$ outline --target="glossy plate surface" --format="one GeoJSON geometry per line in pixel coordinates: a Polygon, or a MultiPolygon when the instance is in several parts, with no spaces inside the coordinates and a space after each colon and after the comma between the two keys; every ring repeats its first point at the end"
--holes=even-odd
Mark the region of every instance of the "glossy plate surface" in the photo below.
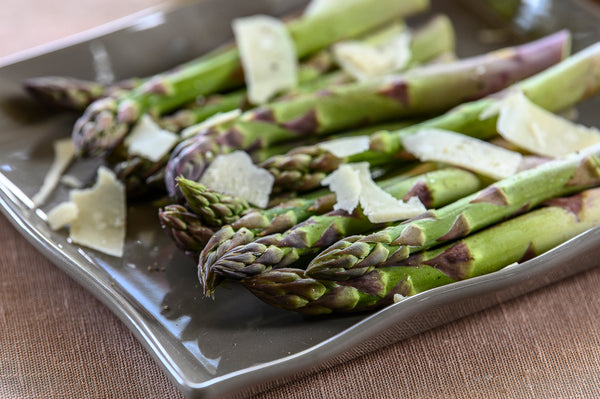
{"type": "MultiPolygon", "coordinates": [[[[600,230],[592,230],[536,259],[492,274],[423,293],[376,313],[342,317],[310,318],[270,308],[236,285],[218,289],[215,301],[202,298],[196,282],[195,264],[170,244],[169,240],[160,230],[151,205],[134,205],[129,208],[128,233],[125,256],[119,259],[70,244],[65,233],[51,231],[44,222],[45,211],[66,198],[67,191],[60,188],[40,210],[33,209],[30,197],[37,192],[53,156],[50,142],[69,135],[77,115],[53,113],[30,101],[19,88],[24,78],[47,75],[60,75],[91,79],[113,77],[117,80],[132,76],[144,76],[161,71],[203,53],[230,37],[230,20],[236,16],[260,13],[282,14],[301,6],[303,1],[269,0],[242,2],[234,0],[208,0],[174,9],[155,9],[44,49],[0,61],[0,206],[12,222],[41,252],[95,295],[127,324],[181,390],[189,397],[207,398],[249,394],[294,377],[294,373],[307,372],[359,355],[490,306],[594,266],[600,251],[600,230]]],[[[513,44],[516,37],[494,28],[495,18],[484,18],[465,5],[472,2],[445,2],[433,1],[432,13],[443,12],[451,16],[458,30],[459,55],[466,56],[508,44],[506,40],[485,44],[480,38],[509,38],[513,44]]],[[[580,1],[556,1],[541,27],[549,32],[566,26],[574,32],[574,51],[600,39],[594,6],[580,1]]],[[[599,100],[593,99],[579,107],[581,122],[600,127],[599,100]]],[[[89,177],[95,172],[92,164],[77,164],[73,173],[89,177]]],[[[516,18],[515,27],[521,30],[525,25],[516,18]]]]}

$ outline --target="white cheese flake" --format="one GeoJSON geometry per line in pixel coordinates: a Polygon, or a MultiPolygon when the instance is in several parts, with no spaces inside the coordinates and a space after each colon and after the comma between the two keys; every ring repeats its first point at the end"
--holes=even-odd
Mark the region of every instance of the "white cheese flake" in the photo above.
{"type": "Polygon", "coordinates": [[[144,115],[133,128],[131,133],[125,140],[125,145],[131,154],[138,155],[154,162],[158,161],[164,156],[169,153],[178,140],[177,134],[160,128],[148,115],[144,115]]]}
{"type": "Polygon", "coordinates": [[[400,302],[406,299],[407,297],[403,295],[396,293],[395,293],[393,297],[393,302],[396,303],[400,302]]]}
{"type": "Polygon", "coordinates": [[[265,103],[278,93],[296,87],[298,83],[297,60],[295,45],[284,23],[274,17],[263,15],[250,16],[233,20],[233,29],[243,68],[250,102],[257,105],[265,103]]]}
{"type": "Polygon", "coordinates": [[[497,130],[502,137],[516,145],[534,154],[550,157],[560,157],[600,142],[600,131],[574,123],[560,116],[554,114],[534,104],[521,92],[515,92],[503,99],[499,108],[499,115],[497,123],[497,130]]]}
{"type": "Polygon", "coordinates": [[[368,163],[359,163],[357,168],[359,175],[361,185],[360,204],[363,212],[372,223],[381,223],[407,219],[419,215],[427,210],[418,197],[411,197],[407,202],[397,199],[385,191],[374,182],[369,171],[369,167],[368,163]]]}
{"type": "Polygon", "coordinates": [[[180,134],[182,138],[188,138],[196,135],[214,126],[224,124],[230,122],[235,119],[239,117],[243,112],[238,108],[230,111],[217,113],[203,121],[197,124],[188,127],[182,130],[180,134]]]}
{"type": "Polygon", "coordinates": [[[407,219],[423,213],[426,209],[417,197],[413,197],[407,202],[397,199],[382,189],[372,180],[368,163],[345,164],[341,166],[324,180],[323,184],[329,186],[330,190],[336,194],[336,203],[333,209],[340,209],[352,213],[359,203],[364,213],[372,223],[381,223],[407,219]]]}
{"type": "Polygon", "coordinates": [[[414,134],[408,136],[403,139],[404,149],[422,161],[436,161],[462,167],[495,179],[502,179],[512,175],[518,171],[522,161],[522,155],[517,152],[508,150],[484,141],[446,130],[433,129],[423,129],[414,134]]]}
{"type": "Polygon", "coordinates": [[[274,177],[266,170],[255,165],[249,155],[243,151],[236,151],[229,154],[217,156],[204,173],[200,182],[210,189],[218,192],[243,198],[253,205],[263,208],[267,206],[274,181],[274,177]]]}
{"type": "Polygon", "coordinates": [[[62,228],[68,225],[77,218],[79,212],[76,204],[70,201],[66,201],[59,204],[50,210],[47,214],[47,222],[52,230],[57,230],[62,228]]]}
{"type": "Polygon", "coordinates": [[[335,156],[341,158],[361,153],[369,149],[370,145],[370,141],[368,136],[357,136],[355,137],[346,137],[322,142],[318,144],[319,147],[329,152],[335,156]]]}
{"type": "Polygon", "coordinates": [[[44,178],[43,183],[39,191],[32,198],[34,206],[38,207],[44,203],[51,194],[58,184],[62,175],[74,158],[74,147],[71,138],[53,141],[54,155],[54,159],[47,173],[44,178]]]}
{"type": "Polygon", "coordinates": [[[126,211],[126,201],[124,185],[117,180],[113,172],[104,167],[99,167],[97,179],[93,187],[88,189],[72,190],[70,194],[70,200],[78,208],[78,216],[70,222],[70,237],[74,243],[88,247],[110,255],[119,257],[123,255],[125,237],[126,211]]]}
{"type": "Polygon", "coordinates": [[[351,213],[359,204],[361,189],[360,177],[358,171],[349,164],[344,164],[325,178],[322,181],[322,185],[329,186],[329,189],[336,194],[336,204],[334,205],[334,209],[340,209],[351,213]]]}
{"type": "Polygon", "coordinates": [[[389,75],[403,70],[409,62],[411,55],[410,44],[411,40],[411,36],[408,31],[403,31],[388,39],[383,43],[375,45],[366,42],[354,41],[339,42],[333,46],[333,54],[339,66],[349,74],[359,81],[371,80],[389,75]]]}

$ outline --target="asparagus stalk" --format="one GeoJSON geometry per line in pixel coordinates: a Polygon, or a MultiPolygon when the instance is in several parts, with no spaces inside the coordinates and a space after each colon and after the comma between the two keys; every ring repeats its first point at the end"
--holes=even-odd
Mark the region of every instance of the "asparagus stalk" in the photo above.
{"type": "Polygon", "coordinates": [[[162,228],[174,242],[176,246],[190,256],[196,257],[214,233],[214,229],[205,226],[201,218],[183,205],[175,204],[168,205],[159,210],[158,214],[160,223],[162,228]]]}
{"type": "MultiPolygon", "coordinates": [[[[501,94],[464,104],[438,117],[398,131],[378,132],[370,136],[370,150],[358,154],[341,158],[317,146],[309,146],[297,148],[284,155],[274,157],[260,164],[275,176],[275,185],[281,190],[299,190],[310,189],[319,185],[323,177],[345,163],[366,161],[375,166],[403,156],[402,138],[424,128],[439,128],[458,132],[481,139],[488,139],[496,135],[496,116],[481,120],[480,115],[503,96],[501,94]]],[[[598,93],[600,89],[600,44],[595,44],[570,57],[564,61],[514,86],[514,89],[520,89],[534,103],[550,111],[557,112],[571,107],[583,100],[598,93]]]]}
{"type": "Polygon", "coordinates": [[[323,135],[362,124],[366,120],[373,122],[442,112],[469,99],[485,96],[558,62],[564,57],[569,37],[565,31],[522,46],[501,50],[449,64],[415,70],[408,74],[370,82],[363,82],[335,87],[327,91],[302,95],[287,101],[276,102],[250,111],[231,123],[213,128],[182,143],[173,151],[165,172],[165,183],[169,194],[173,196],[177,194],[175,178],[181,175],[189,179],[198,181],[207,166],[216,155],[238,149],[248,150],[265,147],[278,142],[311,135],[323,135]]]}
{"type": "MultiPolygon", "coordinates": [[[[215,94],[205,97],[201,97],[199,101],[197,100],[194,105],[177,111],[173,114],[162,117],[159,121],[160,125],[164,128],[171,131],[178,132],[186,128],[199,123],[218,113],[227,112],[236,109],[248,110],[254,106],[250,103],[245,89],[241,89],[225,94],[215,94]]],[[[329,51],[322,50],[307,60],[300,64],[298,71],[298,81],[301,87],[305,86],[316,80],[324,74],[334,69],[335,64],[332,56],[329,51]]]]}
{"type": "Polygon", "coordinates": [[[600,147],[588,154],[579,154],[560,160],[549,162],[499,181],[478,192],[463,198],[442,208],[429,211],[406,222],[388,227],[366,236],[357,235],[340,240],[313,259],[306,271],[307,275],[322,279],[340,280],[366,274],[376,267],[395,264],[407,258],[410,254],[448,241],[457,239],[519,213],[524,212],[551,198],[568,195],[600,184],[600,147]]]}
{"type": "MultiPolygon", "coordinates": [[[[410,44],[410,58],[405,68],[410,69],[436,60],[436,58],[444,54],[454,53],[455,49],[455,33],[450,19],[444,15],[437,15],[429,20],[429,21],[412,32],[410,44]]],[[[315,92],[337,86],[351,83],[355,81],[354,77],[342,70],[338,70],[318,77],[311,81],[307,81],[295,90],[292,90],[280,98],[284,99],[288,99],[303,93],[315,92]]],[[[386,42],[399,33],[397,26],[393,25],[384,28],[380,31],[374,33],[361,40],[374,45],[378,45],[386,42]]]]}
{"type": "Polygon", "coordinates": [[[308,314],[348,313],[378,308],[392,304],[396,295],[403,297],[410,296],[453,282],[491,273],[516,262],[524,262],[547,251],[585,231],[600,224],[600,189],[592,189],[567,198],[560,198],[546,202],[544,207],[507,221],[438,249],[421,252],[393,266],[376,268],[364,276],[347,280],[321,280],[305,275],[302,269],[277,269],[241,280],[245,287],[265,302],[276,307],[308,314]]]}
{"type": "MultiPolygon", "coordinates": [[[[275,268],[287,267],[296,262],[304,255],[315,254],[318,250],[326,247],[342,237],[371,230],[379,226],[369,221],[358,208],[351,214],[344,211],[334,211],[321,215],[316,215],[282,233],[268,235],[241,246],[241,239],[234,240],[237,246],[225,251],[219,249],[211,252],[208,245],[201,255],[199,262],[200,279],[207,294],[213,294],[215,285],[220,279],[214,275],[237,280],[275,268]]],[[[388,193],[399,198],[407,199],[417,195],[428,208],[436,207],[470,194],[481,187],[481,181],[472,173],[454,168],[449,168],[406,179],[402,176],[387,181],[381,185],[388,193]]]]}
{"type": "MultiPolygon", "coordinates": [[[[73,137],[76,148],[83,155],[101,154],[115,148],[124,138],[141,115],[145,113],[160,115],[172,110],[199,96],[213,93],[242,86],[244,82],[238,50],[234,47],[215,51],[181,66],[171,71],[151,78],[141,86],[116,97],[99,100],[90,105],[74,126],[73,137]]],[[[343,38],[358,36],[388,21],[424,10],[428,5],[427,0],[412,0],[406,1],[384,0],[379,1],[376,7],[369,0],[353,0],[343,7],[336,10],[298,18],[287,23],[287,27],[294,43],[298,57],[302,58],[314,53],[343,38]]]]}
{"type": "Polygon", "coordinates": [[[219,227],[237,221],[243,213],[251,208],[247,201],[239,197],[224,194],[208,189],[202,184],[182,178],[178,178],[177,182],[179,187],[186,200],[188,208],[198,216],[203,221],[205,225],[212,227],[219,227]]]}
{"type": "Polygon", "coordinates": [[[69,77],[53,76],[45,76],[27,79],[23,83],[24,89],[33,97],[39,101],[53,107],[76,111],[82,111],[92,102],[104,97],[115,95],[120,92],[130,90],[140,85],[142,80],[134,78],[107,85],[96,82],[69,77]]]}

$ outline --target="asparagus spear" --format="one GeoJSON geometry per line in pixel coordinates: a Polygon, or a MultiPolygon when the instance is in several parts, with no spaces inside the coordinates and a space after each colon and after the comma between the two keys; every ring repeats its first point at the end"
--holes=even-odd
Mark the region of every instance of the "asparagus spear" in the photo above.
{"type": "Polygon", "coordinates": [[[179,187],[186,200],[188,208],[197,215],[207,226],[218,227],[237,221],[244,212],[251,208],[247,201],[239,197],[224,194],[208,189],[203,184],[182,178],[176,179],[179,187]]]}
{"type": "MultiPolygon", "coordinates": [[[[259,238],[245,245],[241,245],[241,240],[234,240],[237,246],[225,251],[218,249],[216,253],[207,246],[201,255],[199,262],[200,279],[207,294],[212,294],[219,279],[214,274],[231,279],[240,279],[275,268],[287,267],[299,260],[301,256],[312,254],[345,236],[371,230],[379,225],[372,223],[358,208],[351,214],[344,211],[333,211],[323,215],[316,215],[280,234],[273,234],[259,238]]],[[[472,173],[454,168],[449,168],[406,179],[402,176],[387,181],[380,186],[393,196],[407,199],[412,196],[418,196],[427,207],[435,207],[462,197],[475,191],[481,187],[481,181],[472,173]]]]}
{"type": "Polygon", "coordinates": [[[160,223],[162,228],[174,242],[176,246],[190,256],[196,257],[214,233],[214,229],[205,226],[201,218],[183,205],[175,204],[168,205],[159,210],[158,214],[160,223]]]}
{"type": "MultiPolygon", "coordinates": [[[[446,15],[437,15],[429,20],[429,21],[412,32],[410,44],[410,58],[405,68],[408,69],[433,61],[438,57],[444,54],[455,52],[455,36],[454,29],[450,20],[446,15]]],[[[303,93],[315,92],[336,86],[351,83],[355,81],[354,77],[342,70],[337,70],[318,77],[311,81],[307,81],[295,90],[292,90],[280,98],[284,99],[288,99],[303,93]]],[[[392,25],[372,34],[361,40],[374,45],[382,44],[400,32],[392,25]]]]}
{"type": "Polygon", "coordinates": [[[393,304],[395,295],[409,296],[457,281],[491,273],[515,262],[524,262],[553,248],[600,223],[600,189],[592,189],[568,198],[560,198],[546,202],[544,207],[499,224],[438,249],[421,252],[392,266],[376,268],[364,276],[347,280],[321,280],[308,276],[300,269],[276,269],[241,280],[245,287],[265,302],[276,307],[308,314],[346,313],[373,309],[393,304]]]}
{"type": "MultiPolygon", "coordinates": [[[[171,131],[178,132],[186,128],[199,123],[218,113],[227,112],[236,109],[248,110],[253,107],[250,103],[245,89],[241,89],[225,94],[215,94],[196,100],[194,105],[177,111],[173,114],[162,117],[159,121],[160,125],[164,128],[171,131]]],[[[306,85],[316,80],[322,75],[334,69],[335,64],[332,56],[329,51],[323,50],[312,56],[307,60],[299,65],[298,74],[298,81],[301,87],[306,85]]]]}
{"type": "Polygon", "coordinates": [[[496,51],[485,55],[431,68],[425,68],[402,75],[375,81],[363,82],[335,87],[327,91],[302,95],[287,101],[276,102],[250,111],[228,124],[212,128],[182,143],[173,151],[165,172],[165,183],[169,194],[173,196],[177,194],[175,178],[181,175],[197,182],[207,166],[216,155],[238,149],[255,149],[302,136],[323,135],[362,124],[366,120],[373,122],[418,115],[424,115],[441,112],[468,99],[481,97],[494,92],[560,61],[564,57],[569,37],[565,31],[545,38],[522,46],[496,51]]]}
{"type": "Polygon", "coordinates": [[[369,273],[375,267],[394,264],[407,258],[411,253],[462,237],[516,214],[524,212],[549,199],[574,193],[600,184],[600,148],[596,148],[592,153],[574,155],[565,159],[549,162],[499,181],[478,192],[463,198],[440,209],[429,211],[406,222],[391,226],[366,236],[358,235],[342,239],[318,255],[307,268],[306,274],[316,278],[339,280],[369,273]]]}
{"type": "MultiPolygon", "coordinates": [[[[373,165],[384,163],[402,156],[402,139],[407,136],[423,128],[439,128],[458,132],[481,139],[489,139],[496,134],[496,117],[481,119],[480,114],[501,99],[502,94],[464,104],[438,117],[410,127],[396,131],[378,132],[370,136],[370,150],[352,156],[340,158],[317,146],[309,146],[297,148],[284,155],[274,157],[260,164],[275,176],[275,186],[282,190],[297,190],[310,189],[319,185],[322,178],[344,163],[367,161],[373,165]]],[[[583,100],[598,93],[600,89],[600,43],[591,46],[570,57],[557,65],[517,84],[514,88],[519,89],[534,103],[550,111],[557,112],[571,107],[583,100]]]]}
{"type": "Polygon", "coordinates": [[[76,111],[82,111],[90,104],[94,101],[107,96],[115,95],[120,92],[133,89],[141,84],[141,80],[135,78],[129,79],[108,85],[104,85],[97,82],[68,77],[54,76],[45,76],[27,79],[23,83],[24,89],[33,97],[39,101],[53,107],[76,111]]]}
{"type": "MultiPolygon", "coordinates": [[[[76,148],[83,155],[101,154],[111,150],[121,142],[141,115],[145,113],[160,115],[172,110],[201,95],[206,95],[241,86],[244,82],[239,55],[236,47],[220,49],[181,66],[169,72],[153,77],[139,87],[113,98],[102,99],[91,104],[74,126],[73,137],[76,148]]],[[[341,8],[295,19],[287,23],[287,27],[294,43],[298,57],[303,58],[343,38],[358,36],[388,21],[424,10],[428,5],[427,0],[412,0],[406,1],[382,0],[375,6],[370,0],[353,0],[341,8]]]]}

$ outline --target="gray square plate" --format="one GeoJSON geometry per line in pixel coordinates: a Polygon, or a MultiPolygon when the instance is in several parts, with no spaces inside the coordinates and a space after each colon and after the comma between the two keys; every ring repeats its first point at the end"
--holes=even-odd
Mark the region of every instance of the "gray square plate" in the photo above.
{"type": "MultiPolygon", "coordinates": [[[[42,209],[33,209],[30,197],[38,190],[53,156],[50,143],[57,138],[68,136],[77,115],[51,113],[29,100],[21,90],[20,83],[25,78],[47,75],[60,75],[91,79],[108,72],[118,79],[155,73],[197,56],[223,42],[230,36],[230,20],[234,17],[259,13],[283,14],[302,5],[302,0],[258,0],[247,2],[232,0],[208,0],[174,9],[155,9],[38,51],[0,61],[0,207],[21,233],[52,261],[89,290],[113,311],[136,335],[185,395],[197,398],[222,397],[227,394],[245,395],[262,390],[291,378],[362,354],[522,294],[593,266],[600,255],[600,229],[591,230],[538,258],[498,272],[425,292],[375,313],[342,317],[310,318],[270,308],[236,285],[219,289],[216,301],[204,299],[199,293],[194,263],[175,249],[160,229],[151,205],[137,204],[129,208],[128,233],[125,255],[121,260],[70,244],[64,232],[52,232],[44,222],[45,211],[66,197],[67,192],[60,188],[42,209]],[[109,61],[110,70],[100,68],[99,57],[109,61]]],[[[594,5],[580,1],[555,1],[551,15],[546,17],[541,27],[552,31],[565,26],[574,32],[574,51],[600,39],[594,5]]],[[[439,1],[433,1],[432,12],[444,12],[451,16],[458,31],[459,54],[463,56],[479,53],[508,43],[483,44],[476,37],[494,22],[475,14],[462,2],[439,1]]],[[[592,99],[579,108],[582,122],[600,127],[599,99],[592,99]]],[[[89,173],[94,168],[78,165],[79,173],[89,173]]],[[[523,21],[517,19],[513,27],[522,28],[523,21]]]]}

